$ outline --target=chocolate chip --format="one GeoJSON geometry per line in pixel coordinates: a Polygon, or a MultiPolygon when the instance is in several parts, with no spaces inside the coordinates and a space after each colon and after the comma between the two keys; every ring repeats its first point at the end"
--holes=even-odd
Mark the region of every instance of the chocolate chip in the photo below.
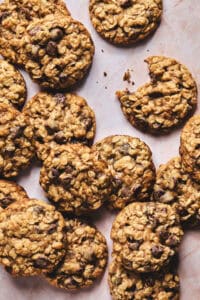
{"type": "Polygon", "coordinates": [[[121,190],[121,196],[124,197],[130,197],[132,194],[131,190],[129,189],[131,188],[125,187],[121,190]]]}
{"type": "Polygon", "coordinates": [[[22,134],[24,130],[24,127],[17,126],[10,129],[10,131],[11,135],[10,133],[10,137],[14,139],[16,138],[19,138],[22,134]]]}
{"type": "Polygon", "coordinates": [[[165,192],[162,190],[158,190],[153,192],[154,199],[158,201],[162,195],[164,195],[165,192]]]}
{"type": "Polygon", "coordinates": [[[65,172],[68,173],[72,173],[73,171],[73,167],[69,165],[68,164],[65,168],[65,172]]]}
{"type": "Polygon", "coordinates": [[[42,269],[45,268],[43,269],[47,268],[47,267],[49,263],[49,261],[45,258],[41,258],[43,257],[36,259],[33,264],[34,264],[35,269],[36,268],[40,268],[42,269]]]}
{"type": "Polygon", "coordinates": [[[24,15],[27,20],[31,20],[31,14],[29,9],[27,8],[22,7],[20,10],[20,12],[24,15]]]}
{"type": "Polygon", "coordinates": [[[57,221],[56,223],[50,224],[47,232],[49,233],[47,234],[51,234],[55,232],[57,228],[58,224],[57,221]]]}
{"type": "Polygon", "coordinates": [[[137,285],[133,284],[131,286],[126,288],[126,291],[129,292],[134,292],[136,290],[136,286],[137,285]]]}
{"type": "Polygon", "coordinates": [[[52,168],[51,171],[51,176],[53,179],[58,178],[60,174],[59,170],[55,169],[57,168],[52,168]]]}
{"type": "Polygon", "coordinates": [[[53,29],[52,28],[50,32],[51,36],[51,38],[54,42],[55,41],[61,40],[64,34],[63,30],[60,28],[54,28],[53,29]]]}
{"type": "Polygon", "coordinates": [[[132,0],[120,0],[120,6],[123,8],[127,8],[131,6],[132,4],[132,0]]]}
{"type": "Polygon", "coordinates": [[[9,16],[11,14],[8,12],[2,12],[0,15],[0,22],[1,22],[9,16]]]}
{"type": "Polygon", "coordinates": [[[55,143],[61,144],[66,143],[67,140],[66,139],[63,133],[61,132],[57,132],[54,136],[55,141],[57,142],[55,143]]]}
{"type": "Polygon", "coordinates": [[[154,257],[158,259],[162,256],[163,252],[163,249],[159,246],[156,245],[152,247],[151,252],[153,256],[154,257]]]}
{"type": "Polygon", "coordinates": [[[58,93],[56,95],[55,93],[55,98],[57,103],[60,104],[64,104],[66,100],[66,98],[64,94],[58,93]]]}
{"type": "Polygon", "coordinates": [[[154,99],[160,98],[163,97],[163,93],[159,92],[153,92],[149,93],[149,98],[154,99]]]}
{"type": "Polygon", "coordinates": [[[143,242],[143,240],[136,240],[131,237],[128,237],[127,240],[129,244],[128,243],[128,247],[132,250],[138,250],[140,246],[143,242]]]}
{"type": "Polygon", "coordinates": [[[132,189],[133,193],[133,194],[136,198],[141,191],[142,186],[139,184],[135,184],[137,185],[134,185],[132,189]]]}
{"type": "Polygon", "coordinates": [[[161,242],[165,242],[168,238],[169,236],[169,232],[167,231],[161,231],[159,235],[161,242]]]}
{"type": "Polygon", "coordinates": [[[14,202],[14,200],[13,199],[9,197],[6,197],[0,200],[0,206],[5,209],[6,207],[10,205],[10,204],[14,202]]]}
{"type": "Polygon", "coordinates": [[[39,214],[43,214],[44,215],[45,214],[44,209],[43,207],[37,206],[33,208],[33,211],[39,214]]]}
{"type": "Polygon", "coordinates": [[[151,287],[154,285],[155,281],[155,280],[147,275],[147,277],[146,275],[143,279],[146,286],[151,287]]]}
{"type": "Polygon", "coordinates": [[[86,119],[82,119],[81,122],[83,122],[83,123],[86,128],[86,130],[89,130],[92,126],[93,123],[91,118],[84,118],[86,119]]]}
{"type": "Polygon", "coordinates": [[[170,236],[168,240],[168,243],[167,244],[172,247],[173,247],[177,246],[178,242],[176,238],[174,236],[170,236]]]}
{"type": "Polygon", "coordinates": [[[59,77],[60,81],[60,82],[64,84],[68,78],[68,75],[64,74],[61,73],[59,77]]]}
{"type": "Polygon", "coordinates": [[[57,44],[54,42],[53,41],[49,41],[46,47],[46,50],[47,54],[53,57],[57,56],[57,52],[58,54],[57,49],[57,44]]]}

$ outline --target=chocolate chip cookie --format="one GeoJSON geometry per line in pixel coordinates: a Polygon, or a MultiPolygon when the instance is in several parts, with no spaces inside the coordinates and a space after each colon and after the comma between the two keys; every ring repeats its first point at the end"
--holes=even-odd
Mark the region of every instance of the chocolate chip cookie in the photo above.
{"type": "Polygon", "coordinates": [[[200,182],[200,115],[196,115],[189,120],[183,129],[181,134],[180,147],[180,152],[182,164],[185,171],[189,173],[192,178],[198,182],[200,182]]]}
{"type": "Polygon", "coordinates": [[[69,12],[65,6],[64,1],[60,0],[5,0],[0,5],[0,54],[6,58],[6,59],[15,64],[23,65],[24,63],[23,37],[30,22],[36,19],[43,19],[47,15],[55,13],[59,13],[64,16],[68,16],[69,12]]]}
{"type": "Polygon", "coordinates": [[[144,39],[152,33],[158,26],[160,22],[162,13],[162,0],[147,0],[149,1],[141,0],[105,0],[101,1],[97,0],[90,0],[89,11],[90,9],[90,16],[92,23],[94,27],[101,36],[112,43],[119,45],[129,45],[144,39]]]}
{"type": "Polygon", "coordinates": [[[0,103],[4,103],[13,105],[16,109],[21,109],[25,102],[27,93],[26,84],[23,77],[19,71],[13,66],[6,61],[0,59],[0,103]]]}
{"type": "Polygon", "coordinates": [[[76,219],[71,220],[66,220],[66,228],[67,248],[66,255],[62,261],[54,271],[46,276],[47,279],[51,284],[60,288],[63,288],[69,291],[76,290],[90,286],[101,276],[105,268],[107,261],[108,252],[105,238],[97,229],[86,224],[76,219]]]}
{"type": "Polygon", "coordinates": [[[23,111],[24,113],[29,119],[33,133],[33,143],[35,147],[38,158],[44,160],[48,154],[49,150],[56,145],[66,144],[67,142],[76,143],[82,143],[87,145],[91,145],[93,141],[96,129],[96,124],[94,112],[83,98],[77,95],[73,94],[59,93],[55,94],[47,92],[40,92],[28,102],[23,111]]]}
{"type": "Polygon", "coordinates": [[[193,181],[188,173],[183,170],[180,158],[177,157],[172,159],[167,163],[160,166],[157,172],[157,177],[153,195],[155,200],[160,202],[169,204],[175,207],[176,211],[180,215],[180,219],[183,225],[187,226],[185,227],[199,225],[200,223],[200,188],[198,184],[193,181]]]}
{"type": "Polygon", "coordinates": [[[27,34],[24,39],[24,49],[26,56],[25,68],[32,78],[35,81],[45,88],[58,89],[62,89],[71,87],[82,79],[83,79],[92,63],[94,52],[94,46],[89,33],[83,24],[69,17],[64,18],[59,15],[50,15],[41,20],[33,22],[27,27],[27,34]]]}
{"type": "Polygon", "coordinates": [[[108,279],[110,290],[111,295],[113,300],[131,300],[135,299],[142,300],[179,300],[179,290],[180,286],[179,279],[176,268],[172,265],[168,270],[157,273],[143,274],[137,274],[133,272],[127,270],[114,259],[112,263],[110,264],[109,269],[108,279]]]}
{"type": "Polygon", "coordinates": [[[56,211],[54,207],[42,201],[31,199],[28,201],[20,201],[12,204],[0,214],[0,262],[5,266],[7,271],[16,276],[31,276],[43,273],[51,272],[64,256],[66,247],[64,229],[65,223],[61,214],[56,211]]]}
{"type": "Polygon", "coordinates": [[[124,135],[116,135],[104,138],[103,140],[95,144],[94,148],[98,151],[99,158],[106,161],[112,175],[113,190],[108,200],[108,207],[116,209],[121,209],[131,202],[138,201],[142,201],[149,198],[155,179],[155,168],[152,159],[152,153],[148,146],[143,142],[140,139],[124,135]]]}
{"type": "Polygon", "coordinates": [[[26,192],[23,187],[14,182],[5,180],[0,180],[0,207],[4,209],[13,203],[24,199],[28,199],[28,196],[26,192]]]}
{"type": "Polygon", "coordinates": [[[137,202],[130,204],[121,211],[116,218],[113,224],[111,232],[111,237],[113,241],[113,255],[115,255],[118,262],[122,263],[126,269],[137,272],[154,272],[159,270],[169,263],[170,259],[175,255],[182,238],[183,234],[179,221],[179,217],[174,208],[169,205],[161,203],[137,202]]]}
{"type": "Polygon", "coordinates": [[[6,104],[0,103],[0,176],[8,178],[17,176],[19,173],[29,165],[34,155],[34,150],[31,141],[32,138],[28,120],[23,114],[16,110],[11,106],[6,104]]]}
{"type": "Polygon", "coordinates": [[[78,215],[92,212],[101,207],[103,203],[108,197],[111,191],[111,178],[109,171],[105,162],[98,159],[97,154],[88,147],[81,144],[69,144],[65,145],[55,146],[51,151],[49,155],[43,164],[40,174],[40,184],[47,194],[47,196],[60,211],[68,213],[73,213],[78,215]]]}
{"type": "Polygon", "coordinates": [[[152,56],[145,60],[148,64],[150,73],[151,81],[138,88],[137,92],[131,93],[128,90],[117,92],[117,95],[121,104],[122,111],[130,123],[137,128],[143,131],[152,133],[153,134],[161,134],[169,132],[174,128],[181,125],[195,110],[197,103],[197,89],[196,84],[191,74],[186,67],[178,62],[174,59],[161,56],[152,56]]]}

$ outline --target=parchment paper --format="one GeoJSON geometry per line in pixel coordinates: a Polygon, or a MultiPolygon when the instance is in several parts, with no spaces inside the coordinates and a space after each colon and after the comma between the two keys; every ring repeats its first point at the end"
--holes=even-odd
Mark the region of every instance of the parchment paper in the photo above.
{"type": "MultiPolygon", "coordinates": [[[[199,60],[200,50],[200,36],[199,32],[200,24],[200,0],[164,0],[164,13],[160,27],[152,37],[136,46],[128,48],[118,48],[109,44],[99,37],[91,25],[88,12],[88,0],[66,0],[67,5],[73,17],[84,23],[91,33],[96,47],[96,51],[92,68],[86,80],[76,91],[87,100],[96,113],[97,127],[96,141],[108,135],[115,134],[127,134],[141,138],[151,147],[156,166],[167,161],[178,154],[180,130],[176,130],[172,134],[161,137],[153,137],[147,134],[143,134],[131,126],[123,115],[115,95],[115,91],[127,87],[132,90],[149,80],[148,76],[147,67],[143,61],[147,57],[151,55],[162,55],[174,57],[188,66],[196,79],[198,86],[200,81],[200,64],[199,60]],[[133,70],[131,76],[135,83],[134,87],[123,81],[123,74],[128,68],[133,70]],[[104,76],[103,72],[107,72],[107,77],[104,76]]],[[[102,279],[98,281],[92,288],[76,293],[69,293],[52,287],[41,278],[12,278],[0,267],[0,300],[95,300],[111,300],[107,283],[107,271],[102,279]]],[[[179,270],[181,281],[181,300],[200,300],[200,231],[186,233],[180,249],[180,266],[179,270]]],[[[46,200],[45,196],[39,185],[39,165],[34,165],[17,180],[28,192],[29,196],[46,200]]],[[[93,216],[94,222],[106,237],[111,253],[110,229],[114,215],[102,209],[97,215],[93,216]]],[[[28,100],[40,89],[36,86],[25,73],[28,87],[28,100]]]]}

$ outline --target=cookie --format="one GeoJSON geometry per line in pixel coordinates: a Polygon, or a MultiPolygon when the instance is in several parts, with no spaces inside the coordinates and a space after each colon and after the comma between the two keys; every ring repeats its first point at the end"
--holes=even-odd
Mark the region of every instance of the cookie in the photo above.
{"type": "Polygon", "coordinates": [[[164,203],[174,206],[177,212],[180,216],[180,218],[182,225],[192,227],[200,224],[200,188],[198,184],[193,181],[188,173],[183,170],[180,158],[178,157],[172,159],[166,164],[160,166],[157,172],[157,177],[154,189],[153,195],[155,200],[164,203]]]}
{"type": "Polygon", "coordinates": [[[29,119],[33,133],[33,141],[37,155],[40,159],[44,160],[48,154],[50,148],[52,148],[56,145],[66,144],[67,142],[76,143],[82,143],[87,145],[91,145],[95,136],[96,126],[95,115],[93,111],[82,97],[74,94],[59,93],[55,94],[46,92],[40,92],[31,99],[24,108],[23,112],[29,119]]]}
{"type": "Polygon", "coordinates": [[[105,269],[107,263],[108,251],[105,238],[97,229],[86,224],[76,219],[71,220],[66,220],[66,228],[67,248],[66,255],[62,261],[58,266],[52,273],[47,275],[46,278],[49,282],[51,284],[57,287],[65,289],[69,291],[78,290],[81,288],[89,287],[102,275],[105,269]]]}
{"type": "Polygon", "coordinates": [[[140,300],[179,300],[180,288],[180,283],[176,268],[173,266],[168,270],[164,272],[145,274],[137,274],[133,272],[127,270],[114,259],[110,265],[109,268],[108,280],[111,294],[113,300],[131,300],[135,299],[140,300]]]}
{"type": "Polygon", "coordinates": [[[39,83],[43,88],[60,89],[68,88],[79,82],[86,74],[92,63],[94,52],[94,47],[93,42],[89,33],[83,24],[69,17],[64,18],[60,15],[50,15],[41,20],[33,22],[27,27],[27,34],[24,39],[24,49],[26,56],[25,68],[35,82],[39,83]]]}
{"type": "Polygon", "coordinates": [[[148,146],[143,142],[140,139],[124,135],[117,135],[104,138],[102,141],[96,143],[94,147],[98,152],[99,158],[106,161],[112,175],[113,190],[108,200],[108,206],[112,209],[121,209],[131,202],[138,201],[144,201],[145,199],[149,199],[155,179],[155,168],[152,159],[152,153],[148,146]]]}
{"type": "Polygon", "coordinates": [[[199,183],[200,181],[200,115],[195,115],[197,116],[192,117],[186,124],[182,131],[181,135],[180,144],[180,153],[181,157],[182,165],[185,171],[189,173],[189,174],[193,179],[199,183]]]}
{"type": "Polygon", "coordinates": [[[99,34],[104,38],[110,42],[115,44],[124,46],[132,44],[144,39],[152,33],[158,26],[160,22],[162,13],[162,0],[147,0],[149,1],[141,0],[121,0],[117,1],[113,0],[105,0],[101,1],[97,0],[90,0],[89,8],[91,21],[94,27],[99,34]]]}
{"type": "Polygon", "coordinates": [[[23,187],[14,182],[5,180],[0,180],[0,207],[4,209],[6,208],[13,203],[24,199],[28,199],[28,196],[26,192],[23,187]]]}
{"type": "Polygon", "coordinates": [[[65,223],[61,214],[56,211],[54,207],[42,201],[31,199],[28,201],[20,201],[12,204],[0,214],[0,262],[5,266],[7,271],[16,276],[31,276],[43,273],[51,272],[64,256],[66,247],[64,229],[65,223]]]}
{"type": "Polygon", "coordinates": [[[175,255],[182,238],[183,234],[179,221],[179,217],[174,208],[167,204],[146,202],[140,203],[140,202],[130,204],[120,212],[114,221],[111,232],[111,237],[113,241],[113,255],[115,255],[118,262],[122,263],[125,268],[137,272],[154,272],[158,271],[168,264],[171,258],[175,255]]]}
{"type": "Polygon", "coordinates": [[[103,202],[107,199],[111,191],[111,178],[109,171],[105,162],[98,159],[96,153],[88,147],[81,144],[69,144],[67,145],[55,146],[52,150],[47,158],[44,162],[40,174],[40,184],[46,193],[48,198],[53,202],[60,211],[68,213],[73,213],[79,215],[95,211],[102,206],[103,202]]]}
{"type": "Polygon", "coordinates": [[[24,169],[29,165],[34,155],[34,150],[31,141],[31,133],[28,120],[23,114],[16,110],[11,106],[6,104],[0,103],[0,175],[6,178],[15,177],[24,169]]]}
{"type": "Polygon", "coordinates": [[[17,109],[21,109],[25,102],[27,93],[26,84],[23,77],[19,71],[13,66],[6,61],[0,59],[0,103],[10,104],[14,106],[17,109]]]}
{"type": "Polygon", "coordinates": [[[121,104],[122,111],[130,123],[137,128],[145,132],[148,132],[154,134],[162,134],[167,133],[176,127],[180,126],[195,110],[197,103],[197,89],[196,84],[190,73],[186,67],[178,62],[174,59],[161,56],[152,56],[145,60],[148,64],[151,80],[151,81],[138,88],[137,92],[131,93],[128,90],[116,92],[121,104]]]}
{"type": "Polygon", "coordinates": [[[9,61],[15,64],[24,65],[23,37],[26,31],[27,27],[32,20],[39,19],[43,19],[47,15],[58,12],[64,16],[68,16],[69,12],[65,6],[64,1],[60,0],[6,0],[0,4],[0,54],[6,58],[9,61]]]}

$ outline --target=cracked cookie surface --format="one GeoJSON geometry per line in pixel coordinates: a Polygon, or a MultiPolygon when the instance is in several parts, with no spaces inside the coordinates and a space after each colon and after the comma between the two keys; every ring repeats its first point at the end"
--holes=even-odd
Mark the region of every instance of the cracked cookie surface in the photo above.
{"type": "Polygon", "coordinates": [[[86,74],[92,63],[94,52],[94,45],[90,35],[84,25],[70,17],[63,17],[58,14],[56,15],[50,15],[41,20],[33,22],[27,27],[27,34],[24,38],[24,50],[26,54],[26,58],[25,67],[27,72],[29,73],[33,80],[40,84],[43,88],[60,89],[69,88],[81,80],[86,74]]]}
{"type": "Polygon", "coordinates": [[[111,192],[111,178],[110,173],[105,162],[98,159],[96,152],[88,147],[81,144],[69,144],[65,145],[56,146],[51,151],[48,157],[44,162],[40,174],[40,183],[47,195],[47,196],[60,211],[68,213],[74,213],[78,215],[88,213],[100,208],[111,192]]]}
{"type": "Polygon", "coordinates": [[[24,108],[23,112],[29,119],[33,133],[33,143],[35,147],[38,158],[44,161],[50,149],[57,145],[65,144],[69,142],[76,143],[82,143],[87,145],[91,145],[93,141],[96,129],[95,114],[84,99],[78,95],[62,93],[53,94],[45,92],[40,92],[30,100],[24,108]]]}
{"type": "Polygon", "coordinates": [[[23,77],[19,71],[13,66],[6,61],[0,59],[0,103],[3,103],[12,105],[17,109],[21,109],[25,102],[27,93],[26,84],[23,77]]]}
{"type": "Polygon", "coordinates": [[[153,195],[155,200],[164,203],[174,206],[176,210],[180,217],[181,222],[184,226],[188,227],[192,227],[200,224],[200,189],[199,185],[192,180],[190,175],[183,170],[180,158],[177,157],[172,159],[167,163],[160,166],[157,172],[157,177],[156,182],[154,187],[154,191],[153,195]]]}
{"type": "Polygon", "coordinates": [[[108,280],[111,294],[113,300],[150,300],[179,300],[179,291],[180,287],[179,278],[177,271],[175,267],[170,267],[169,270],[163,271],[158,273],[142,274],[137,274],[133,272],[127,270],[114,259],[110,265],[109,268],[108,280]]]}
{"type": "Polygon", "coordinates": [[[11,181],[4,180],[0,180],[0,207],[4,209],[6,208],[13,203],[21,200],[26,199],[28,200],[28,196],[24,188],[16,183],[11,181]]]}
{"type": "Polygon", "coordinates": [[[181,241],[183,234],[179,221],[179,217],[174,208],[169,205],[161,203],[145,202],[141,203],[137,202],[130,204],[120,212],[114,221],[111,232],[111,237],[113,241],[113,254],[119,263],[122,263],[125,268],[137,272],[154,272],[159,270],[169,263],[170,259],[175,255],[181,241]]]}
{"type": "Polygon", "coordinates": [[[123,113],[131,124],[137,128],[145,132],[149,132],[153,134],[160,134],[167,133],[176,127],[181,125],[195,110],[197,103],[197,89],[196,84],[191,74],[184,65],[171,58],[160,56],[152,56],[145,60],[148,64],[149,70],[149,74],[151,78],[151,82],[139,87],[137,91],[132,93],[128,91],[119,91],[116,93],[119,99],[123,113]]]}
{"type": "Polygon", "coordinates": [[[23,114],[16,110],[11,106],[6,104],[0,103],[0,175],[7,178],[14,177],[18,175],[19,173],[29,165],[34,155],[34,150],[32,146],[31,139],[31,134],[28,119],[23,114]]]}
{"type": "Polygon", "coordinates": [[[66,255],[62,261],[54,271],[46,276],[47,280],[53,285],[70,291],[91,286],[103,273],[105,269],[107,262],[108,251],[105,238],[97,229],[88,225],[77,219],[71,220],[65,220],[66,228],[67,248],[66,255]]]}
{"type": "Polygon", "coordinates": [[[64,3],[64,1],[60,0],[4,0],[0,5],[0,51],[1,55],[11,62],[15,64],[24,65],[24,60],[23,37],[30,22],[36,19],[41,19],[50,14],[55,13],[62,13],[64,17],[70,15],[64,3]]]}
{"type": "Polygon", "coordinates": [[[155,181],[155,168],[152,159],[152,154],[150,148],[143,142],[140,139],[123,135],[108,136],[94,145],[94,149],[98,150],[99,158],[107,162],[110,171],[112,176],[112,181],[113,189],[108,201],[108,206],[112,209],[121,209],[131,202],[138,201],[143,201],[149,198],[155,181]]]}
{"type": "Polygon", "coordinates": [[[65,246],[64,220],[61,214],[56,211],[54,207],[42,201],[31,199],[28,201],[20,201],[12,204],[0,214],[0,262],[5,266],[7,271],[16,276],[31,276],[52,271],[55,265],[59,263],[65,254],[66,244],[65,246]]]}
{"type": "Polygon", "coordinates": [[[200,115],[195,115],[197,116],[192,117],[186,124],[182,131],[181,135],[180,144],[180,153],[182,164],[183,167],[185,171],[189,173],[192,178],[198,182],[200,182],[200,115]]]}
{"type": "Polygon", "coordinates": [[[160,22],[162,13],[162,1],[160,0],[116,0],[90,0],[89,10],[90,12],[90,16],[93,26],[102,37],[111,42],[118,45],[129,45],[144,39],[152,33],[158,26],[160,22]]]}

